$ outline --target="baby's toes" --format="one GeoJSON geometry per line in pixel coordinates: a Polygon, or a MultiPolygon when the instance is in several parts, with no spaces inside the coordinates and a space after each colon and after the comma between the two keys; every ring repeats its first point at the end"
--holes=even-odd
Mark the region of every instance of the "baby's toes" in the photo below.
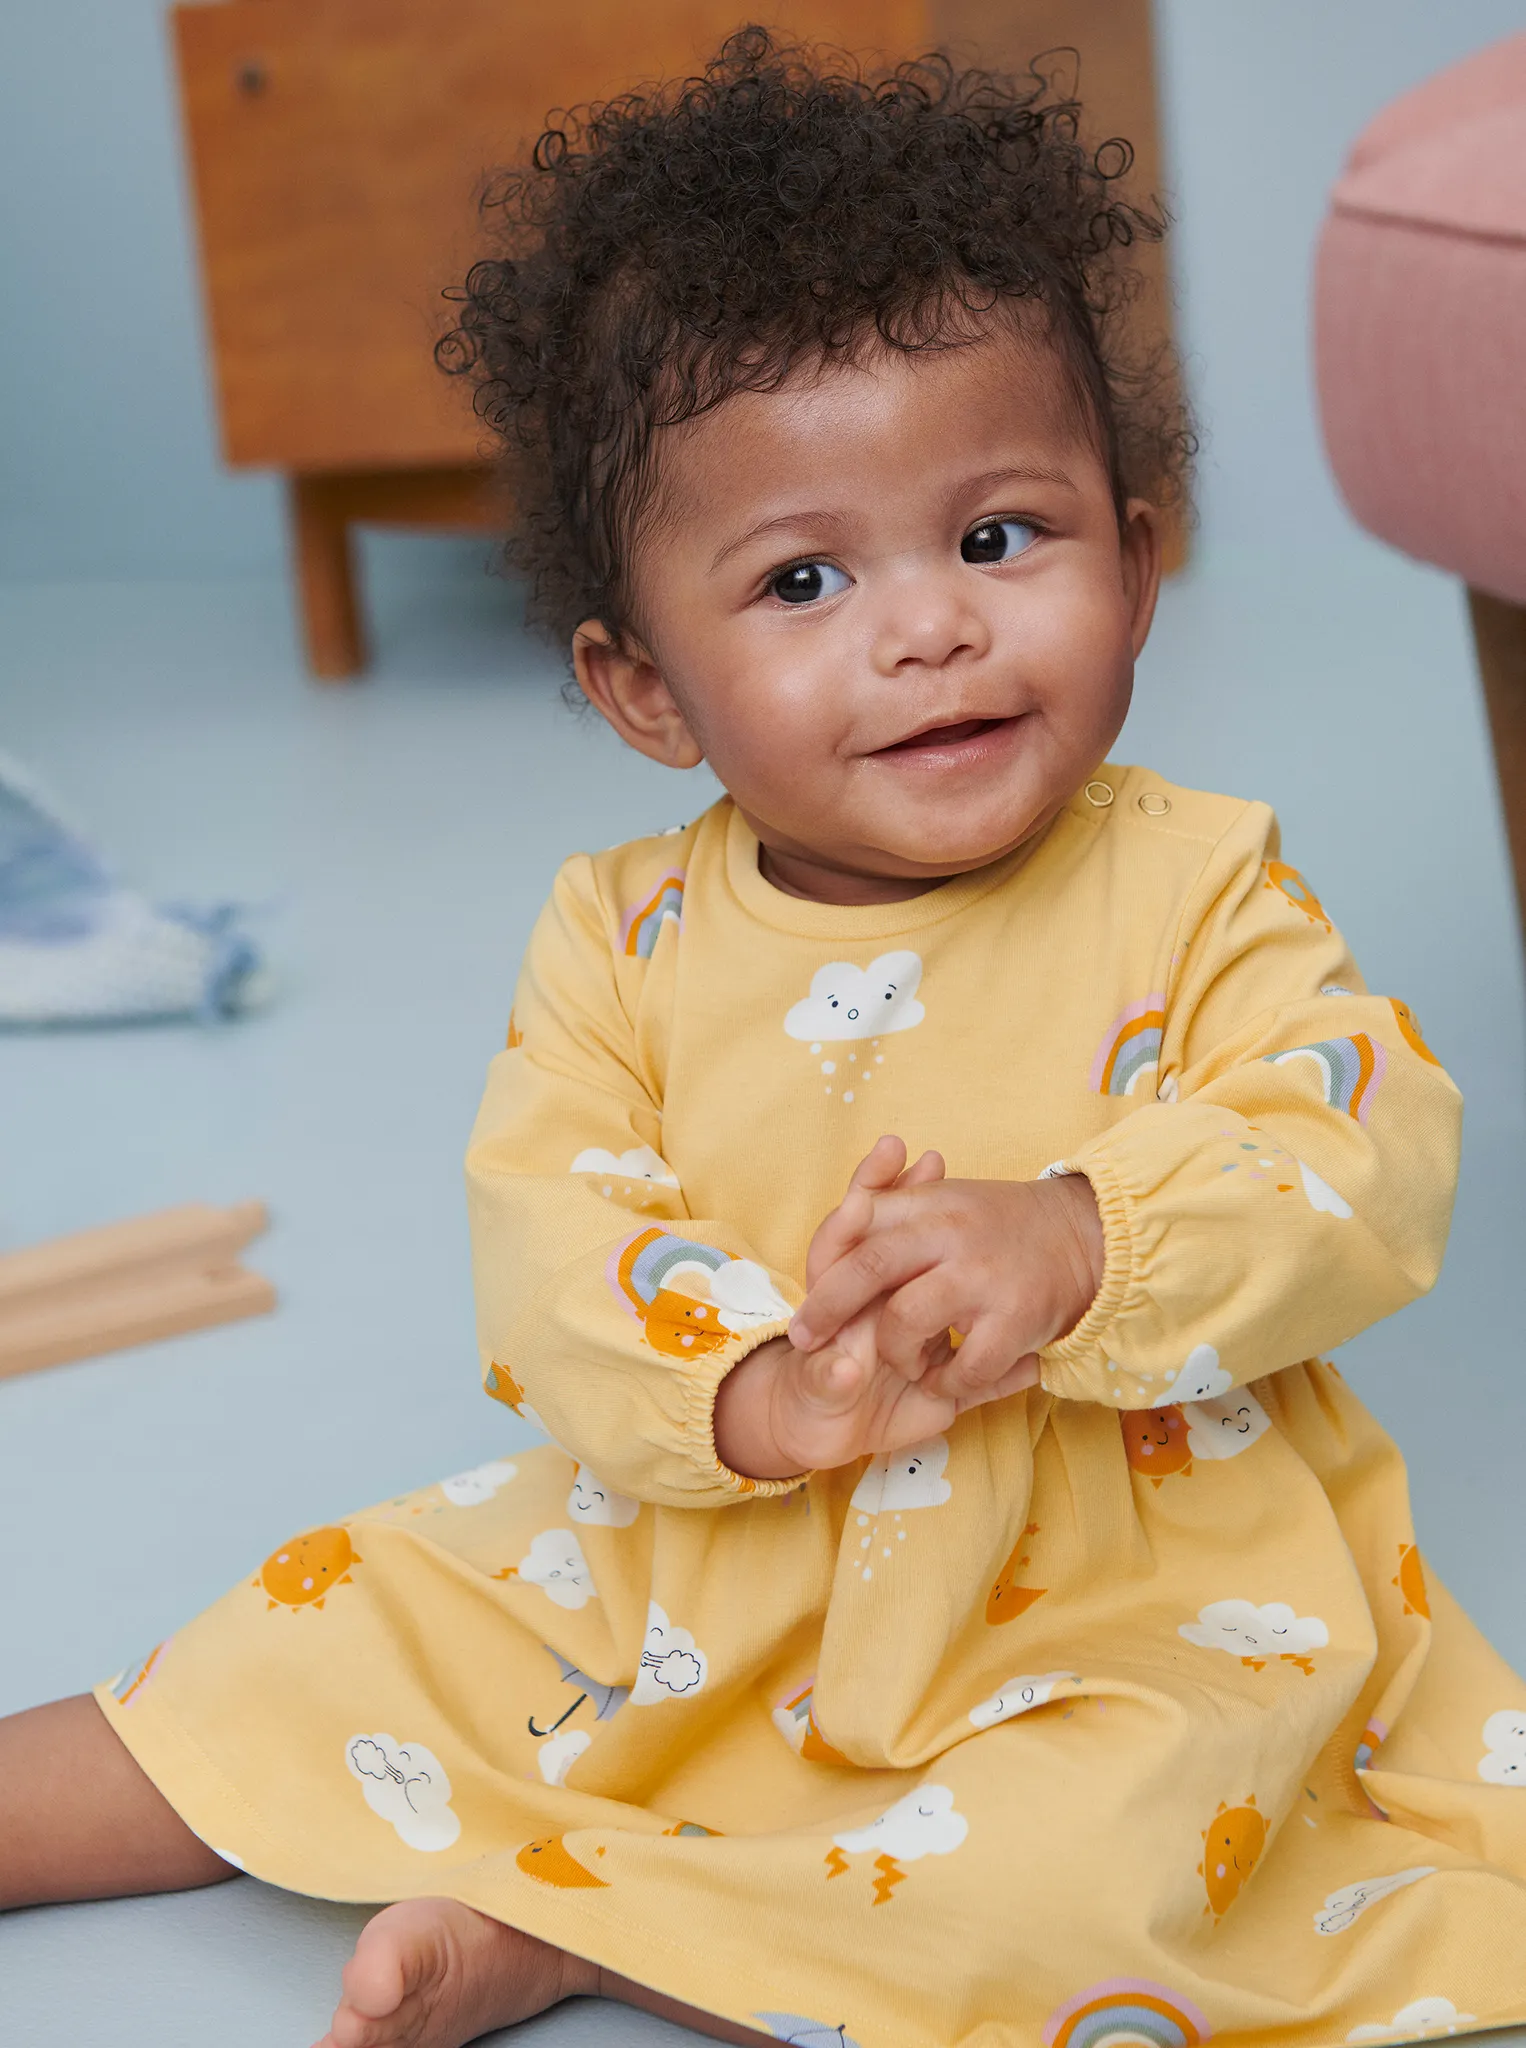
{"type": "Polygon", "coordinates": [[[336,2011],[328,2038],[333,2048],[425,2048],[437,2038],[449,2038],[436,2033],[432,1998],[410,1992],[386,2015],[369,2015],[359,2010],[345,1998],[336,2011]]]}
{"type": "Polygon", "coordinates": [[[403,1999],[390,2013],[380,2016],[366,2015],[344,1998],[335,2012],[328,2037],[319,2048],[411,2048],[417,2031],[411,2021],[417,2014],[417,2001],[411,1998],[403,1999]]]}
{"type": "MultiPolygon", "coordinates": [[[[342,1972],[342,2011],[352,2012],[355,2016],[379,2020],[395,2013],[411,1986],[417,1982],[420,1966],[427,1959],[418,1952],[429,1940],[409,1919],[390,1908],[374,1917],[362,1931],[354,1953],[342,1972]]],[[[341,2042],[341,2048],[350,2048],[350,2044],[341,2042]]]]}
{"type": "Polygon", "coordinates": [[[379,1912],[361,1933],[355,1953],[342,1971],[342,1997],[323,2048],[409,2048],[427,2038],[427,2021],[449,1963],[436,1915],[427,1909],[435,1902],[409,1902],[379,1912]]]}
{"type": "Polygon", "coordinates": [[[592,1989],[597,1977],[558,1951],[456,1901],[434,1898],[405,1901],[382,1910],[366,1927],[343,1977],[343,1997],[322,2048],[453,2048],[540,2011],[562,1998],[592,1989]]]}
{"type": "Polygon", "coordinates": [[[396,2026],[398,2015],[394,2014],[383,2020],[371,2019],[359,2014],[345,2003],[341,2003],[334,2015],[330,2031],[318,2048],[394,2048],[398,2041],[396,2026]]]}

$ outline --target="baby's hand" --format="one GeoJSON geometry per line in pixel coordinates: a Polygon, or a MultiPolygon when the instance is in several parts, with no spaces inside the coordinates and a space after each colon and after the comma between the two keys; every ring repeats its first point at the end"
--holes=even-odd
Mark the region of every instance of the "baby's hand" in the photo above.
{"type": "MultiPolygon", "coordinates": [[[[714,1431],[717,1454],[732,1470],[753,1478],[789,1477],[806,1470],[835,1468],[861,1457],[895,1450],[945,1431],[963,1408],[1017,1391],[1034,1381],[1035,1371],[1026,1359],[1003,1378],[968,1389],[953,1385],[935,1390],[883,1362],[878,1347],[879,1305],[871,1301],[807,1355],[786,1339],[773,1339],[753,1352],[723,1381],[715,1403],[714,1431]]],[[[854,1175],[849,1192],[880,1195],[930,1186],[943,1176],[943,1160],[931,1152],[908,1169],[900,1140],[882,1140],[854,1175]]],[[[816,1235],[807,1264],[807,1283],[813,1283],[851,1243],[838,1229],[847,1203],[828,1218],[816,1235]]]]}
{"type": "Polygon", "coordinates": [[[876,1338],[878,1361],[930,1398],[954,1398],[961,1406],[1000,1397],[1017,1384],[1030,1384],[1037,1376],[1037,1351],[1081,1320],[1100,1286],[1103,1267],[1103,1232],[1090,1183],[1081,1175],[1034,1182],[949,1181],[941,1177],[897,1180],[887,1170],[906,1156],[899,1139],[882,1138],[856,1175],[844,1201],[819,1229],[807,1266],[809,1293],[791,1323],[791,1342],[808,1355],[841,1344],[842,1333],[879,1302],[876,1338]]]}
{"type": "Polygon", "coordinates": [[[752,1478],[779,1478],[840,1466],[862,1457],[892,1451],[946,1431],[963,1408],[1004,1396],[1032,1383],[1036,1372],[1026,1360],[999,1382],[968,1392],[955,1388],[932,1391],[881,1362],[876,1345],[877,1306],[872,1305],[843,1325],[832,1339],[806,1355],[785,1338],[773,1339],[757,1348],[723,1380],[715,1402],[714,1430],[717,1455],[733,1471],[752,1478]]]}

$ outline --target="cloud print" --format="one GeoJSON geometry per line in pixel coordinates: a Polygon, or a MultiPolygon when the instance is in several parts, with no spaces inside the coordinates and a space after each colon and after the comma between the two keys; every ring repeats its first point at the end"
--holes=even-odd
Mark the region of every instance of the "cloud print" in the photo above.
{"type": "Polygon", "coordinates": [[[634,1523],[639,1513],[639,1502],[609,1487],[584,1467],[578,1467],[567,1501],[567,1511],[571,1519],[582,1525],[624,1528],[634,1523]]]}
{"type": "Polygon", "coordinates": [[[1358,1881],[1338,1889],[1327,1896],[1323,1908],[1314,1915],[1314,1929],[1320,1935],[1333,1936],[1346,1930],[1370,1907],[1400,1889],[1415,1883],[1435,1873],[1436,1866],[1416,1866],[1395,1873],[1358,1881]]]}
{"type": "Polygon", "coordinates": [[[951,1497],[952,1487],[944,1475],[950,1450],[946,1438],[939,1436],[874,1459],[862,1475],[851,1498],[851,1507],[874,1514],[942,1505],[951,1497]]]}
{"type": "Polygon", "coordinates": [[[482,1504],[494,1497],[498,1491],[516,1477],[517,1467],[511,1460],[496,1459],[440,1481],[440,1489],[454,1506],[467,1507],[482,1504]]]}
{"type": "Polygon", "coordinates": [[[460,1834],[462,1824],[450,1806],[451,1784],[442,1764],[428,1748],[416,1743],[400,1743],[388,1733],[356,1734],[346,1745],[346,1764],[360,1785],[370,1809],[392,1825],[406,1846],[430,1854],[453,1846],[460,1834]]]}
{"type": "Polygon", "coordinates": [[[867,1827],[835,1835],[834,1844],[848,1854],[875,1851],[906,1863],[930,1854],[944,1855],[958,1848],[966,1838],[969,1823],[954,1807],[952,1789],[936,1784],[924,1784],[911,1791],[867,1827]]]}
{"type": "Polygon", "coordinates": [[[680,1183],[672,1170],[650,1146],[642,1145],[617,1155],[604,1147],[594,1147],[583,1150],[572,1160],[570,1172],[600,1174],[627,1180],[644,1179],[677,1189],[680,1183]]]}
{"type": "Polygon", "coordinates": [[[1297,1162],[1305,1195],[1315,1210],[1332,1215],[1344,1221],[1353,1215],[1351,1205],[1311,1168],[1301,1160],[1297,1162]]]}
{"type": "Polygon", "coordinates": [[[1168,1385],[1159,1405],[1201,1401],[1227,1392],[1233,1383],[1230,1374],[1220,1366],[1219,1355],[1213,1345],[1199,1344],[1190,1353],[1185,1363],[1168,1385]]]}
{"type": "Polygon", "coordinates": [[[1460,2012],[1449,1998],[1439,1997],[1421,1997],[1401,2008],[1389,2022],[1362,2025],[1352,2029],[1345,2038],[1351,2044],[1387,2039],[1396,2033],[1407,2038],[1429,2034],[1454,2034],[1460,2026],[1477,2026],[1475,2014],[1460,2012]]]}
{"type": "Polygon", "coordinates": [[[826,964],[813,975],[808,996],[795,1003],[784,1019],[785,1034],[800,1041],[840,1041],[877,1037],[912,1028],[924,1020],[925,1008],[915,997],[923,972],[921,957],[908,950],[882,954],[864,969],[840,960],[826,964]]]}
{"type": "Polygon", "coordinates": [[[970,1710],[969,1719],[974,1728],[985,1729],[1020,1715],[1051,1700],[1055,1686],[1063,1682],[1079,1683],[1078,1675],[1070,1672],[1053,1672],[1039,1676],[1020,1676],[1006,1682],[997,1693],[970,1710]]]}
{"type": "Polygon", "coordinates": [[[591,1735],[584,1729],[568,1729],[551,1735],[537,1749],[537,1760],[542,1778],[548,1785],[559,1786],[563,1784],[572,1764],[590,1745],[591,1735]]]}
{"type": "Polygon", "coordinates": [[[1493,1713],[1483,1725],[1482,1736],[1487,1751],[1477,1765],[1479,1777],[1486,1782],[1501,1785],[1526,1786],[1526,1713],[1511,1708],[1493,1713]]]}
{"type": "Polygon", "coordinates": [[[1241,1658],[1264,1659],[1280,1656],[1304,1656],[1329,1644],[1329,1631],[1323,1620],[1315,1616],[1299,1617],[1291,1606],[1276,1601],[1259,1606],[1245,1599],[1229,1599],[1209,1603],[1200,1610],[1196,1621],[1182,1624],[1177,1632],[1187,1641],[1201,1648],[1220,1650],[1241,1658]]]}
{"type": "Polygon", "coordinates": [[[719,1320],[730,1331],[738,1333],[770,1321],[787,1320],[791,1314],[791,1308],[762,1266],[749,1259],[731,1259],[709,1276],[710,1297],[717,1307],[719,1320]]]}
{"type": "Polygon", "coordinates": [[[521,1580],[541,1587],[554,1604],[569,1610],[581,1609],[591,1598],[597,1597],[590,1570],[575,1534],[565,1529],[550,1529],[536,1535],[526,1556],[520,1560],[516,1574],[521,1580]]]}
{"type": "Polygon", "coordinates": [[[631,1705],[652,1705],[668,1699],[692,1696],[704,1687],[708,1673],[708,1662],[689,1631],[672,1625],[663,1609],[654,1602],[649,1604],[648,1627],[638,1672],[628,1700],[631,1705]]]}
{"type": "Polygon", "coordinates": [[[1242,1386],[1226,1397],[1187,1404],[1183,1412],[1188,1424],[1188,1448],[1192,1456],[1206,1460],[1221,1460],[1238,1456],[1271,1428],[1270,1418],[1257,1399],[1242,1386]]]}

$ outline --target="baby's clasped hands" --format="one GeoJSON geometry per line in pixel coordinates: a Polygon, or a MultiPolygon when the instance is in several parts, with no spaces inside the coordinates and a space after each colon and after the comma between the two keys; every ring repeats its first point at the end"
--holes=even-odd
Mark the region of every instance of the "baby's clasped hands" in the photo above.
{"type": "Polygon", "coordinates": [[[732,1469],[759,1478],[832,1467],[941,1434],[963,1410],[1018,1392],[1037,1381],[1039,1349],[1078,1323],[1098,1291],[1103,1267],[1103,1233],[1090,1183],[1080,1176],[1030,1182],[948,1180],[941,1156],[929,1152],[910,1167],[900,1138],[882,1137],[855,1171],[844,1199],[816,1231],[807,1260],[808,1296],[794,1317],[788,1337],[761,1346],[724,1381],[716,1402],[716,1451],[732,1469]]]}
{"type": "Polygon", "coordinates": [[[808,1297],[791,1322],[790,1341],[804,1353],[826,1344],[857,1314],[879,1300],[877,1345],[880,1361],[928,1390],[962,1395],[960,1407],[1002,1396],[1013,1371],[1030,1366],[1019,1385],[1035,1378],[1037,1350],[1079,1322],[1097,1292],[1102,1276],[1103,1234],[1090,1182],[1080,1176],[1030,1182],[946,1179],[941,1156],[930,1152],[907,1171],[902,1140],[883,1136],[854,1173],[843,1203],[824,1220],[812,1242],[807,1265],[808,1297]]]}

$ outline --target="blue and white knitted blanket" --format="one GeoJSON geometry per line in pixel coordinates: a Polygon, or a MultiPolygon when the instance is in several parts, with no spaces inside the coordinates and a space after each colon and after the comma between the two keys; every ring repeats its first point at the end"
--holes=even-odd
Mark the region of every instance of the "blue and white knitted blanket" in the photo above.
{"type": "Polygon", "coordinates": [[[33,779],[15,762],[0,754],[0,1028],[133,1022],[194,1016],[207,1020],[237,1014],[259,998],[261,976],[258,950],[240,927],[239,906],[153,905],[116,882],[95,850],[68,825],[33,779]]]}

